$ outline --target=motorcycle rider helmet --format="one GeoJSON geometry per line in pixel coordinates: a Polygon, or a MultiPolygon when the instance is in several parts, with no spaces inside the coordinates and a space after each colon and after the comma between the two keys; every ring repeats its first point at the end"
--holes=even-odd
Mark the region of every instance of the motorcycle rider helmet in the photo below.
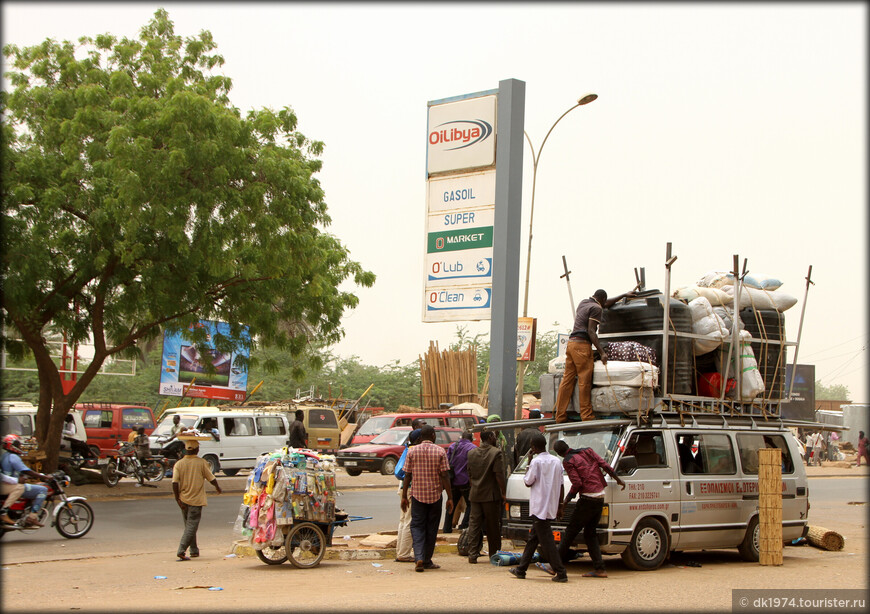
{"type": "Polygon", "coordinates": [[[21,438],[16,434],[9,434],[5,436],[4,435],[2,445],[5,450],[18,454],[23,454],[23,451],[21,447],[21,438]]]}

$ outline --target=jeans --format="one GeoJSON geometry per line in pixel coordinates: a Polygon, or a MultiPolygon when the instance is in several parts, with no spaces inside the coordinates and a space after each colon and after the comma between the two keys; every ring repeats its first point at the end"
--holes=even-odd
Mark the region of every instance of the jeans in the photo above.
{"type": "Polygon", "coordinates": [[[410,528],[412,537],[415,560],[422,561],[427,565],[431,563],[435,548],[438,529],[441,518],[442,499],[440,496],[434,503],[423,503],[411,496],[411,521],[410,528]]]}
{"type": "Polygon", "coordinates": [[[177,553],[179,557],[183,556],[189,547],[191,555],[199,555],[199,550],[196,540],[196,536],[202,513],[202,506],[187,505],[182,510],[185,526],[177,553]]]}
{"type": "Polygon", "coordinates": [[[579,410],[582,420],[593,420],[595,416],[592,409],[591,394],[594,360],[591,342],[569,340],[566,350],[566,359],[564,372],[557,395],[555,419],[558,424],[567,421],[567,408],[572,399],[575,382],[577,380],[579,391],[579,410]]]}
{"type": "Polygon", "coordinates": [[[552,520],[548,519],[540,519],[532,515],[533,525],[529,537],[517,567],[518,571],[525,572],[530,564],[536,550],[540,545],[541,553],[541,559],[549,563],[558,577],[565,577],[567,573],[556,546],[551,526],[552,520]]]}
{"type": "MultiPolygon", "coordinates": [[[[458,528],[463,529],[468,528],[470,509],[469,495],[470,491],[470,484],[460,486],[452,485],[452,496],[454,503],[454,507],[459,501],[460,497],[466,502],[466,508],[458,528]]],[[[445,512],[445,517],[443,527],[445,533],[452,531],[452,526],[453,514],[445,512]]]]}
{"type": "Polygon", "coordinates": [[[48,489],[44,486],[33,484],[25,484],[25,490],[22,496],[26,499],[32,499],[31,512],[36,513],[40,510],[48,494],[48,489]]]}
{"type": "Polygon", "coordinates": [[[597,534],[597,526],[600,519],[603,507],[603,498],[585,497],[581,495],[568,524],[562,535],[562,539],[559,547],[559,557],[563,563],[568,561],[571,545],[582,528],[584,540],[594,567],[595,571],[604,571],[604,566],[597,534]]]}

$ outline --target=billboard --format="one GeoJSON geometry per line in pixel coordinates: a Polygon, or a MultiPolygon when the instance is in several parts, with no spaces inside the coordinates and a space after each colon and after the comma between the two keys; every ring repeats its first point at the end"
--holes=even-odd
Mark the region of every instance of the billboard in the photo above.
{"type": "MultiPolygon", "coordinates": [[[[229,337],[230,327],[226,323],[202,320],[185,331],[174,332],[164,331],[162,360],[158,393],[162,395],[237,401],[242,401],[246,398],[247,378],[247,368],[235,364],[237,356],[249,357],[247,350],[236,352],[226,352],[215,349],[213,339],[218,333],[229,337]],[[206,345],[208,349],[202,354],[195,346],[188,331],[194,328],[204,328],[206,332],[206,345]],[[206,371],[209,364],[214,368],[212,372],[206,371]]],[[[248,339],[248,329],[244,326],[242,336],[248,339]]]]}
{"type": "MultiPolygon", "coordinates": [[[[789,402],[781,404],[781,418],[787,419],[815,421],[815,366],[798,364],[795,371],[794,382],[789,402]]],[[[794,365],[786,364],[786,376],[785,389],[786,395],[791,385],[794,365]]]]}

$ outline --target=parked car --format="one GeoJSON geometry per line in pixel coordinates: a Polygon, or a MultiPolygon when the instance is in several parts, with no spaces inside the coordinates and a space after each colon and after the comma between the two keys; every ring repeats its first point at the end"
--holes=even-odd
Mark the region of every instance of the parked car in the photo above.
{"type": "Polygon", "coordinates": [[[425,424],[429,424],[435,427],[444,427],[457,428],[461,430],[468,430],[480,421],[473,413],[439,412],[421,412],[417,413],[405,413],[383,414],[369,418],[363,423],[349,444],[353,446],[370,442],[377,436],[394,427],[403,426],[410,426],[413,420],[420,418],[425,424]]]}
{"type": "MultiPolygon", "coordinates": [[[[392,474],[403,451],[411,430],[410,426],[403,426],[390,428],[378,435],[368,443],[346,448],[340,451],[337,456],[337,462],[351,476],[359,476],[363,470],[373,472],[380,472],[385,475],[392,474]]],[[[435,444],[447,449],[451,443],[460,440],[463,429],[457,428],[435,427],[435,444]]]]}
{"type": "Polygon", "coordinates": [[[99,448],[99,456],[113,455],[117,453],[117,444],[128,440],[130,433],[140,427],[144,427],[147,435],[151,434],[155,426],[155,421],[151,408],[144,405],[132,404],[87,402],[74,404],[74,409],[81,411],[88,444],[92,449],[99,448]]]}

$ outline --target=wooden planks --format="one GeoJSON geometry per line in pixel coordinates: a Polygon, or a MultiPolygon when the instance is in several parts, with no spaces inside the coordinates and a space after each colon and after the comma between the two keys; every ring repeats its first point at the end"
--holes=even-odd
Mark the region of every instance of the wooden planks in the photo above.
{"type": "Polygon", "coordinates": [[[476,348],[465,350],[439,350],[437,342],[431,341],[426,355],[419,357],[422,393],[422,403],[424,412],[438,410],[441,403],[448,403],[455,405],[466,402],[478,402],[478,385],[476,348]]]}

